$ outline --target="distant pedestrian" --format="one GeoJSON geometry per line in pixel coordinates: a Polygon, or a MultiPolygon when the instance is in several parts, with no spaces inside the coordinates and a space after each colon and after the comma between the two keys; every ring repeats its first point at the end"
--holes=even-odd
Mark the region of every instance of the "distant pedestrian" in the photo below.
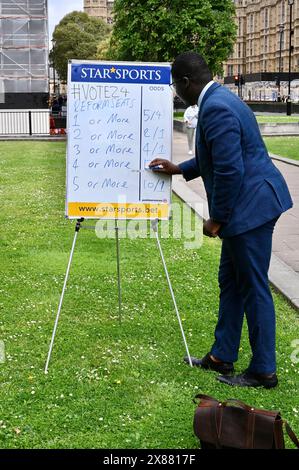
{"type": "Polygon", "coordinates": [[[64,100],[63,96],[61,94],[58,99],[58,102],[60,110],[61,110],[64,100]]]}
{"type": "Polygon", "coordinates": [[[185,111],[184,116],[184,120],[186,127],[187,136],[188,142],[188,153],[189,155],[193,155],[193,145],[195,130],[197,126],[198,118],[198,107],[196,103],[195,105],[189,106],[185,111]]]}
{"type": "Polygon", "coordinates": [[[53,103],[52,104],[52,114],[58,114],[60,110],[60,108],[59,103],[57,99],[54,99],[53,103]]]}

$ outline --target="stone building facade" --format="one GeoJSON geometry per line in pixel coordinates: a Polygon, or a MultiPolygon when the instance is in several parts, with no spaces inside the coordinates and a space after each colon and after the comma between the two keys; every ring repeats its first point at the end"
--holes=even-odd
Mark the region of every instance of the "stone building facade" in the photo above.
{"type": "Polygon", "coordinates": [[[113,12],[114,0],[84,0],[84,10],[88,15],[98,17],[96,18],[101,18],[101,19],[109,24],[113,23],[113,12]]]}
{"type": "MultiPolygon", "coordinates": [[[[276,101],[278,95],[286,96],[288,92],[289,53],[290,45],[290,9],[289,0],[234,0],[236,7],[237,39],[233,52],[224,66],[224,83],[236,92],[237,88],[234,84],[234,75],[241,74],[245,77],[245,84],[242,91],[244,99],[276,101]]],[[[299,0],[293,0],[291,31],[291,43],[293,47],[291,55],[291,70],[292,74],[291,97],[293,101],[299,101],[299,0]]]]}

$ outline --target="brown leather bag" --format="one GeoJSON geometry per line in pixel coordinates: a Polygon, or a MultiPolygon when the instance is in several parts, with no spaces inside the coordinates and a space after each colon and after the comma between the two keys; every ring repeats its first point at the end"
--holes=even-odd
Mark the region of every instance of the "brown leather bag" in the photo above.
{"type": "Polygon", "coordinates": [[[276,411],[269,411],[248,406],[244,402],[234,399],[229,399],[223,402],[219,402],[215,398],[199,394],[194,399],[200,399],[194,418],[194,432],[199,439],[202,449],[224,449],[228,448],[241,449],[285,449],[283,430],[283,424],[289,436],[295,445],[299,448],[299,443],[298,439],[286,421],[282,419],[280,413],[276,411]]]}

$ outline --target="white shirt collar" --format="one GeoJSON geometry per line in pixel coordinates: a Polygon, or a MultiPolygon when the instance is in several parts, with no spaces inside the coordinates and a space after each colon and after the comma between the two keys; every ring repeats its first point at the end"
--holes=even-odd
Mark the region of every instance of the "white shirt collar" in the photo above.
{"type": "Polygon", "coordinates": [[[213,80],[211,80],[211,81],[207,83],[201,92],[198,99],[198,107],[200,111],[200,109],[201,103],[205,94],[210,87],[215,83],[217,83],[213,80]]]}

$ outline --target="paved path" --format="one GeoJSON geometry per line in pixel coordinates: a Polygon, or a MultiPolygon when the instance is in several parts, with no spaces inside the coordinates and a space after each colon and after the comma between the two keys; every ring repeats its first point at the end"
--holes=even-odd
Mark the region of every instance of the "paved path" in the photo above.
{"type": "MultiPolygon", "coordinates": [[[[294,203],[294,207],[281,216],[276,226],[273,241],[272,272],[273,283],[299,308],[299,166],[291,165],[277,160],[273,160],[275,164],[283,174],[289,187],[294,203]]],[[[205,201],[204,215],[205,219],[207,215],[207,208],[205,190],[201,178],[198,178],[187,183],[181,176],[174,177],[174,191],[179,193],[180,195],[184,193],[186,197],[186,202],[190,201],[194,203],[196,195],[201,200],[205,201]]],[[[174,162],[178,163],[192,157],[188,156],[187,138],[185,134],[178,132],[174,132],[173,149],[173,154],[174,162]]]]}

